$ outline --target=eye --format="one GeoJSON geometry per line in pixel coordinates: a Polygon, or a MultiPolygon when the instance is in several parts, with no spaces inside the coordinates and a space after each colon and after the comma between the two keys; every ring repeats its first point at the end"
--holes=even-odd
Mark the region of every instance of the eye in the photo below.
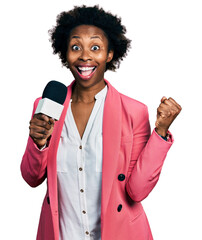
{"type": "Polygon", "coordinates": [[[75,52],[76,51],[80,50],[80,47],[76,45],[73,45],[72,48],[75,52]]]}
{"type": "Polygon", "coordinates": [[[100,49],[101,48],[97,45],[93,45],[95,46],[92,46],[91,50],[95,51],[100,49]]]}

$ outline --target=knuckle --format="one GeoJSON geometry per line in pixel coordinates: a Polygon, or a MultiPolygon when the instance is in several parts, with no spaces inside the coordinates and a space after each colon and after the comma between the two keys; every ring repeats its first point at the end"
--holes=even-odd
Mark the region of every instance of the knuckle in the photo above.
{"type": "Polygon", "coordinates": [[[41,132],[42,135],[47,135],[47,133],[46,129],[43,129],[41,132]]]}
{"type": "Polygon", "coordinates": [[[34,129],[31,125],[29,128],[29,132],[33,134],[34,133],[34,129]]]}
{"type": "Polygon", "coordinates": [[[48,122],[49,121],[49,117],[43,114],[41,115],[41,119],[43,119],[43,121],[48,122]]]}
{"type": "Polygon", "coordinates": [[[167,113],[167,116],[169,117],[174,114],[172,112],[170,109],[167,113]]]}
{"type": "Polygon", "coordinates": [[[46,126],[47,129],[50,130],[52,126],[51,124],[47,123],[46,126]]]}
{"type": "Polygon", "coordinates": [[[175,115],[177,111],[175,109],[171,109],[170,111],[170,115],[175,115]]]}
{"type": "Polygon", "coordinates": [[[40,114],[34,114],[33,117],[33,119],[39,119],[40,118],[40,114]]]}
{"type": "Polygon", "coordinates": [[[166,99],[162,102],[165,104],[167,104],[169,101],[169,99],[166,99]]]}
{"type": "Polygon", "coordinates": [[[35,122],[34,118],[32,118],[29,122],[30,126],[31,125],[35,122]]]}
{"type": "Polygon", "coordinates": [[[35,134],[31,131],[30,130],[29,136],[33,138],[35,138],[35,134]]]}

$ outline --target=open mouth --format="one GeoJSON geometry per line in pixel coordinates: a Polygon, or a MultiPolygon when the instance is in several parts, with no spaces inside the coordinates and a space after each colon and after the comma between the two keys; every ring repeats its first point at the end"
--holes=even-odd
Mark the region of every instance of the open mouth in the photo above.
{"type": "Polygon", "coordinates": [[[88,67],[83,67],[80,66],[76,67],[76,68],[78,72],[80,77],[84,79],[88,79],[92,76],[96,69],[96,66],[88,67]]]}

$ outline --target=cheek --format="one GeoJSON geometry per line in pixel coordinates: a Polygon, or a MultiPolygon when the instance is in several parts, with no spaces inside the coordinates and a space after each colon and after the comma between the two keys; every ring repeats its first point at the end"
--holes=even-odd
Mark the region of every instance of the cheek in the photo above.
{"type": "Polygon", "coordinates": [[[107,54],[100,53],[96,55],[96,59],[99,63],[104,64],[107,62],[107,54]]]}
{"type": "Polygon", "coordinates": [[[69,64],[73,63],[76,59],[77,58],[76,54],[71,51],[67,51],[66,57],[67,61],[69,64]]]}

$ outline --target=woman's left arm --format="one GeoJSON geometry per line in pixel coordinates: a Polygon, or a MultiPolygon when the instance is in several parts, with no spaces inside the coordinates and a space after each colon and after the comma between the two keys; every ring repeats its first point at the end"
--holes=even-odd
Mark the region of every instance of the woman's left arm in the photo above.
{"type": "Polygon", "coordinates": [[[133,146],[131,158],[128,175],[128,179],[126,185],[126,189],[129,195],[133,200],[138,202],[142,200],[147,197],[156,184],[159,178],[164,161],[168,151],[173,143],[172,135],[168,131],[169,127],[176,117],[180,113],[181,109],[180,105],[175,102],[172,98],[166,99],[168,98],[163,97],[157,111],[156,129],[152,133],[150,137],[149,136],[150,130],[148,113],[146,108],[141,114],[142,118],[140,118],[138,123],[133,130],[133,146]],[[167,135],[168,137],[167,142],[161,137],[166,137],[167,135]]]}

